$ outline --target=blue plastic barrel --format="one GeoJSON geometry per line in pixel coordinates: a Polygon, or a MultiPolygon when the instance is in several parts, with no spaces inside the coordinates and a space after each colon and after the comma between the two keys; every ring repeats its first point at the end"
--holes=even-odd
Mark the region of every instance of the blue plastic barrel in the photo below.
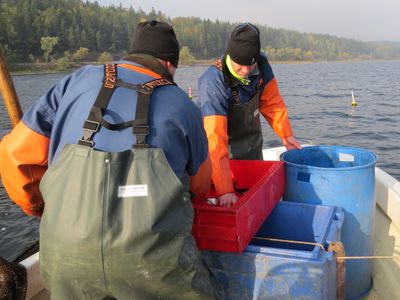
{"type": "MultiPolygon", "coordinates": [[[[359,148],[336,146],[313,146],[288,151],[282,154],[280,159],[285,162],[286,178],[286,189],[282,200],[314,204],[320,204],[337,206],[343,208],[345,215],[342,230],[342,240],[345,246],[346,256],[368,256],[373,255],[373,229],[375,210],[375,165],[377,158],[375,154],[369,151],[359,148]]],[[[373,267],[372,260],[365,259],[361,260],[346,260],[346,299],[359,299],[369,292],[372,286],[372,275],[373,267]]]]}

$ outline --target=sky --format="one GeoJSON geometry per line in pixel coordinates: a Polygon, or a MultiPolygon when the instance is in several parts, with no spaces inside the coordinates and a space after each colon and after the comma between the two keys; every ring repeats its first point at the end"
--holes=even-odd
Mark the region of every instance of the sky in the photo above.
{"type": "Polygon", "coordinates": [[[101,5],[121,5],[127,7],[132,6],[135,10],[141,8],[146,12],[150,12],[154,8],[156,12],[160,11],[172,18],[180,16],[188,17],[193,16],[205,19],[234,22],[250,22],[261,25],[265,25],[276,28],[295,30],[302,32],[328,34],[339,37],[349,38],[364,41],[400,41],[400,0],[226,0],[222,1],[212,0],[203,0],[197,1],[183,0],[96,0],[101,5]]]}

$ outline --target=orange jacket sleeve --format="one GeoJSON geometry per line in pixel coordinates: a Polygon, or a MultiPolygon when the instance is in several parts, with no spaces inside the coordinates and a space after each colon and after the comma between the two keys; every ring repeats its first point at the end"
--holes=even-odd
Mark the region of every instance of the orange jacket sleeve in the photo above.
{"type": "Polygon", "coordinates": [[[16,204],[20,206],[25,213],[36,216],[41,216],[44,208],[44,203],[39,188],[39,183],[44,173],[47,169],[47,163],[49,142],[48,138],[37,133],[26,126],[23,122],[19,122],[15,128],[7,135],[3,138],[0,144],[0,172],[3,184],[10,197],[16,204]]]}
{"type": "Polygon", "coordinates": [[[234,191],[229,160],[227,126],[227,117],[218,115],[204,116],[204,125],[208,140],[209,149],[209,153],[211,161],[212,171],[212,181],[218,196],[234,191]]]}
{"type": "Polygon", "coordinates": [[[276,134],[281,138],[292,136],[293,132],[291,126],[288,116],[288,112],[285,104],[280,94],[278,87],[277,82],[275,78],[267,83],[261,95],[260,100],[260,111],[276,134]]]}
{"type": "Polygon", "coordinates": [[[207,156],[206,160],[201,164],[198,171],[196,175],[192,176],[190,176],[190,189],[196,196],[196,198],[201,200],[207,197],[207,195],[210,189],[211,183],[211,162],[209,156],[207,156]]]}

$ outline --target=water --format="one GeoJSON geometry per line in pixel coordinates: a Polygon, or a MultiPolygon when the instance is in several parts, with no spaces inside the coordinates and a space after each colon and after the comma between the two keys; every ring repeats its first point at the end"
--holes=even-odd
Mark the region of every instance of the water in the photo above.
{"type": "MultiPolygon", "coordinates": [[[[400,181],[400,61],[369,61],[361,62],[311,63],[297,64],[274,64],[273,69],[290,114],[292,125],[299,142],[317,145],[339,145],[365,148],[377,154],[379,158],[377,165],[400,181]],[[352,89],[358,104],[355,108],[351,106],[351,93],[352,89]]],[[[30,245],[38,239],[38,220],[24,215],[8,198],[2,186],[0,186],[0,255],[8,259],[14,259],[30,245]]],[[[24,111],[26,111],[32,102],[66,74],[50,74],[44,75],[14,76],[14,83],[24,111]]],[[[206,67],[182,67],[177,70],[176,81],[186,91],[192,86],[195,102],[197,97],[197,79],[206,67]]],[[[280,141],[265,122],[263,121],[264,147],[281,146],[280,141]]],[[[8,117],[1,101],[0,108],[0,133],[2,137],[10,128],[8,117]]]]}

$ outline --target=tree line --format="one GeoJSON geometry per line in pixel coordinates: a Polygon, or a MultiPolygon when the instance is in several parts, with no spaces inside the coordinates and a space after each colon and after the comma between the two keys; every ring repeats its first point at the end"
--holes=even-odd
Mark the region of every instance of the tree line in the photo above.
{"type": "MultiPolygon", "coordinates": [[[[194,17],[183,17],[171,18],[160,12],[153,11],[146,13],[142,10],[131,7],[113,6],[104,7],[95,2],[76,0],[0,0],[0,43],[4,50],[9,63],[20,63],[57,60],[61,62],[83,59],[104,59],[117,58],[129,52],[136,26],[140,21],[154,19],[165,21],[173,25],[183,52],[182,61],[193,62],[197,59],[213,59],[219,57],[223,52],[227,44],[231,30],[238,24],[234,23],[206,20],[194,17]]],[[[327,35],[306,33],[258,25],[260,29],[262,48],[267,54],[270,60],[300,61],[307,60],[382,59],[400,59],[400,47],[396,44],[364,42],[327,35]]]]}

